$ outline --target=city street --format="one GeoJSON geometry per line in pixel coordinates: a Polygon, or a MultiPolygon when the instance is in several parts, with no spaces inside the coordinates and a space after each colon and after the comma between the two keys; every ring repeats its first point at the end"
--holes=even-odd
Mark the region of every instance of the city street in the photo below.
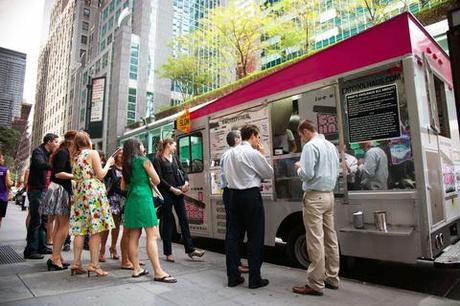
{"type": "MultiPolygon", "coordinates": [[[[46,272],[46,257],[42,260],[5,264],[4,253],[0,254],[0,305],[129,305],[134,303],[140,305],[257,305],[263,304],[278,305],[444,305],[460,305],[460,302],[435,296],[356,281],[343,277],[339,291],[326,290],[323,297],[302,296],[291,293],[291,287],[302,283],[305,276],[304,270],[267,263],[263,264],[263,275],[271,281],[268,287],[256,290],[250,290],[244,286],[233,288],[226,287],[225,266],[225,257],[221,254],[208,251],[201,261],[191,261],[184,256],[182,246],[175,244],[176,263],[168,263],[162,260],[162,264],[166,271],[178,278],[178,284],[162,284],[154,282],[151,276],[133,280],[129,271],[117,269],[119,263],[109,259],[103,266],[111,273],[105,278],[90,277],[85,275],[71,276],[69,271],[53,272],[46,272]]],[[[0,249],[4,251],[8,245],[20,255],[25,244],[24,212],[17,206],[10,204],[7,215],[0,231],[0,249]]],[[[146,259],[145,249],[141,248],[141,258],[146,261],[147,267],[151,272],[151,265],[146,259]]],[[[64,252],[65,260],[70,261],[72,257],[71,252],[64,252]]],[[[84,251],[84,264],[88,263],[89,253],[84,251]]]]}

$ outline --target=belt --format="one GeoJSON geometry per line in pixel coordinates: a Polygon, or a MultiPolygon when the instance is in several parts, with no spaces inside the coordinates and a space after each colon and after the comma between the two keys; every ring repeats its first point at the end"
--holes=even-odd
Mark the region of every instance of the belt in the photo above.
{"type": "Polygon", "coordinates": [[[331,193],[334,191],[330,190],[332,191],[327,191],[313,190],[308,190],[304,192],[309,193],[309,192],[320,193],[331,193]]]}

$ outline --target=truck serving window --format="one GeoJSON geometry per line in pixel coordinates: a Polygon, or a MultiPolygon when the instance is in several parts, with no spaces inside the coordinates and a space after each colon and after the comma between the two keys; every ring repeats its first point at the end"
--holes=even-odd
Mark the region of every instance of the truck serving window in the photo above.
{"type": "Polygon", "coordinates": [[[187,135],[179,138],[178,143],[179,159],[183,168],[188,173],[197,173],[203,171],[203,150],[202,133],[195,133],[193,134],[187,135]]]}

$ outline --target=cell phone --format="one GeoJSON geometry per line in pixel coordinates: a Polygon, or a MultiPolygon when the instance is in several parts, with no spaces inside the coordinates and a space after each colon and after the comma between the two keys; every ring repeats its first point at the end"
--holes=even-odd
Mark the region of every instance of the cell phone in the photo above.
{"type": "Polygon", "coordinates": [[[115,159],[115,157],[118,153],[121,149],[122,151],[122,148],[121,147],[117,148],[112,154],[111,157],[114,157],[115,159]]]}

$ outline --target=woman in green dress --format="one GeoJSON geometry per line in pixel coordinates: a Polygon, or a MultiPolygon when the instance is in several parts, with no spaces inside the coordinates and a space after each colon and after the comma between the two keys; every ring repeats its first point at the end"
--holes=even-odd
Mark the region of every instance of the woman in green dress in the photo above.
{"type": "Polygon", "coordinates": [[[134,266],[133,277],[137,277],[148,274],[147,270],[141,268],[139,262],[139,239],[144,228],[147,236],[146,245],[147,253],[154,269],[154,280],[169,283],[174,283],[178,281],[168,274],[162,269],[159,261],[157,239],[159,238],[158,221],[154,206],[151,188],[151,183],[158,185],[160,180],[152,164],[144,155],[144,148],[142,144],[135,139],[130,139],[124,144],[123,151],[123,161],[121,189],[127,190],[127,196],[124,209],[124,227],[130,230],[129,241],[129,257],[134,266]]]}

